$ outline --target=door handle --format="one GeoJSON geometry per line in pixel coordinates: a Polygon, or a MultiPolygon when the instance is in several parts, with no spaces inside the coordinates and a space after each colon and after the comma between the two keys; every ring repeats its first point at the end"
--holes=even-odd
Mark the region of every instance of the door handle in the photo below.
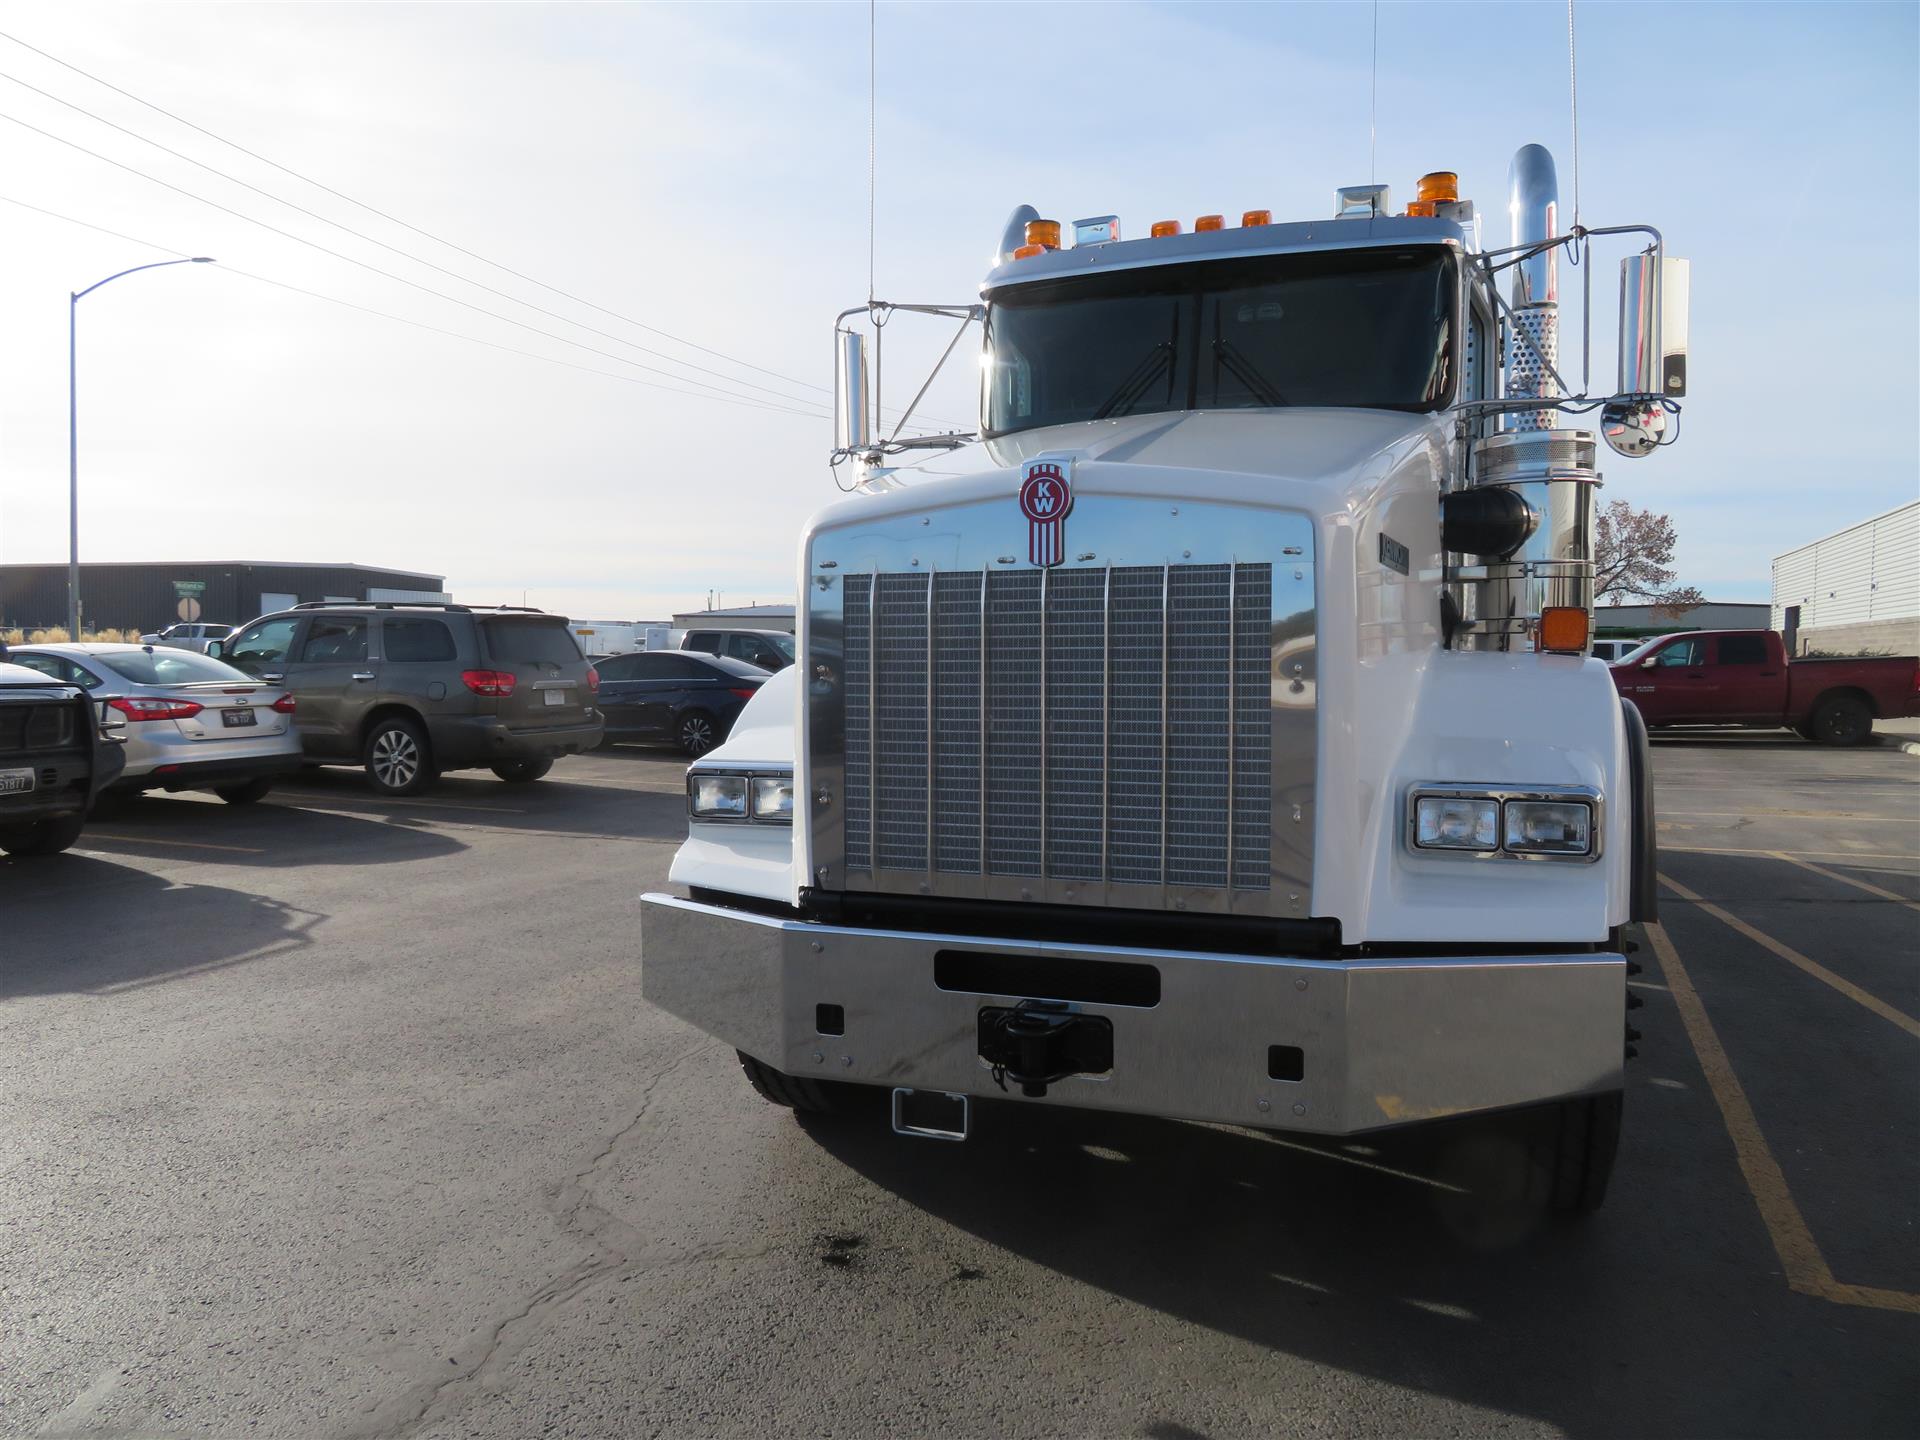
{"type": "Polygon", "coordinates": [[[354,681],[371,681],[375,679],[375,674],[372,672],[354,672],[351,677],[354,681]]]}
{"type": "Polygon", "coordinates": [[[284,678],[282,672],[263,672],[260,678],[264,681],[278,683],[284,678]]]}

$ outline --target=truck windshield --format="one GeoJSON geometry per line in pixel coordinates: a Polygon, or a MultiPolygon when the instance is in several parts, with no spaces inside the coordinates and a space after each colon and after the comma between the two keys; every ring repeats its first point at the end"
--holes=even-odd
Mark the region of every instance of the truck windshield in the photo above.
{"type": "Polygon", "coordinates": [[[1004,287],[991,298],[986,329],[988,435],[1137,413],[1195,409],[1324,406],[1428,411],[1448,403],[1453,385],[1450,362],[1457,286],[1449,253],[1433,247],[1410,250],[1342,250],[1159,266],[1004,287]]]}

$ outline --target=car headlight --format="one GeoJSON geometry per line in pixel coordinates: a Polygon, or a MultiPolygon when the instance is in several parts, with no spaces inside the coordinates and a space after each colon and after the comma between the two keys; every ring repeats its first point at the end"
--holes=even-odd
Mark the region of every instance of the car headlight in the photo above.
{"type": "Polygon", "coordinates": [[[747,777],[739,775],[711,774],[689,774],[687,781],[690,811],[696,819],[745,819],[748,814],[747,777]]]}
{"type": "Polygon", "coordinates": [[[1419,852],[1449,852],[1494,859],[1526,859],[1595,860],[1600,855],[1602,802],[1598,792],[1584,787],[1546,787],[1434,784],[1415,787],[1409,796],[1406,819],[1408,847],[1419,852]]]}
{"type": "Polygon", "coordinates": [[[705,821],[745,821],[754,823],[792,825],[794,805],[794,776],[790,770],[756,770],[725,771],[697,769],[689,770],[687,777],[689,812],[693,819],[705,821]]]}
{"type": "Polygon", "coordinates": [[[753,818],[757,820],[791,824],[794,804],[794,780],[790,774],[777,776],[754,776],[751,780],[751,801],[753,818]]]}
{"type": "Polygon", "coordinates": [[[1511,853],[1528,853],[1585,856],[1592,848],[1592,809],[1587,803],[1579,801],[1545,801],[1511,800],[1504,805],[1504,849],[1511,853]]]}
{"type": "Polygon", "coordinates": [[[1424,849],[1452,849],[1492,851],[1499,847],[1499,806],[1498,800],[1460,797],[1421,796],[1415,800],[1415,846],[1424,849]]]}

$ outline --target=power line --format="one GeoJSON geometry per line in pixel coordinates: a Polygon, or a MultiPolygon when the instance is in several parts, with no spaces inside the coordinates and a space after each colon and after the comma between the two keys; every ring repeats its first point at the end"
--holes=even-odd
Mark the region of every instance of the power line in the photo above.
{"type": "Polygon", "coordinates": [[[528,302],[511,293],[469,277],[327,217],[230,174],[1,70],[0,77],[121,133],[227,181],[363,241],[516,304],[624,346],[737,385],[789,400],[799,398],[680,358],[571,319],[565,314],[528,302]]]}
{"type": "Polygon", "coordinates": [[[412,224],[286,166],[137,95],[2,30],[0,37],[196,132],[380,218],[509,275],[605,315],[697,351],[802,388],[829,393],[831,388],[797,379],[690,340],[577,296],[412,224]]]}
{"type": "Polygon", "coordinates": [[[0,118],[183,196],[345,262],[488,317],[629,366],[736,399],[747,400],[755,398],[618,355],[496,312],[384,269],[181,187],[1,111],[0,118]]]}
{"type": "MultiPolygon", "coordinates": [[[[680,389],[637,377],[611,372],[451,330],[229,266],[219,265],[216,270],[454,339],[572,369],[681,396],[737,404],[813,420],[823,418],[818,412],[793,409],[746,397],[736,398],[700,391],[680,389]]],[[[29,203],[10,196],[0,195],[0,201],[165,254],[185,258],[186,253],[29,203]]]]}

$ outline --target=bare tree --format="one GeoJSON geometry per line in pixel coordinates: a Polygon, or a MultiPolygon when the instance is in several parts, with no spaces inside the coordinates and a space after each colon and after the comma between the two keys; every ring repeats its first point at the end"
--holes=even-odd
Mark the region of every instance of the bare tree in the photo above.
{"type": "Polygon", "coordinates": [[[1619,604],[1637,600],[1674,612],[1703,603],[1705,597],[1696,588],[1673,585],[1676,573],[1671,563],[1678,534],[1669,516],[1635,508],[1622,498],[1608,501],[1598,512],[1595,542],[1595,603],[1619,604]]]}

